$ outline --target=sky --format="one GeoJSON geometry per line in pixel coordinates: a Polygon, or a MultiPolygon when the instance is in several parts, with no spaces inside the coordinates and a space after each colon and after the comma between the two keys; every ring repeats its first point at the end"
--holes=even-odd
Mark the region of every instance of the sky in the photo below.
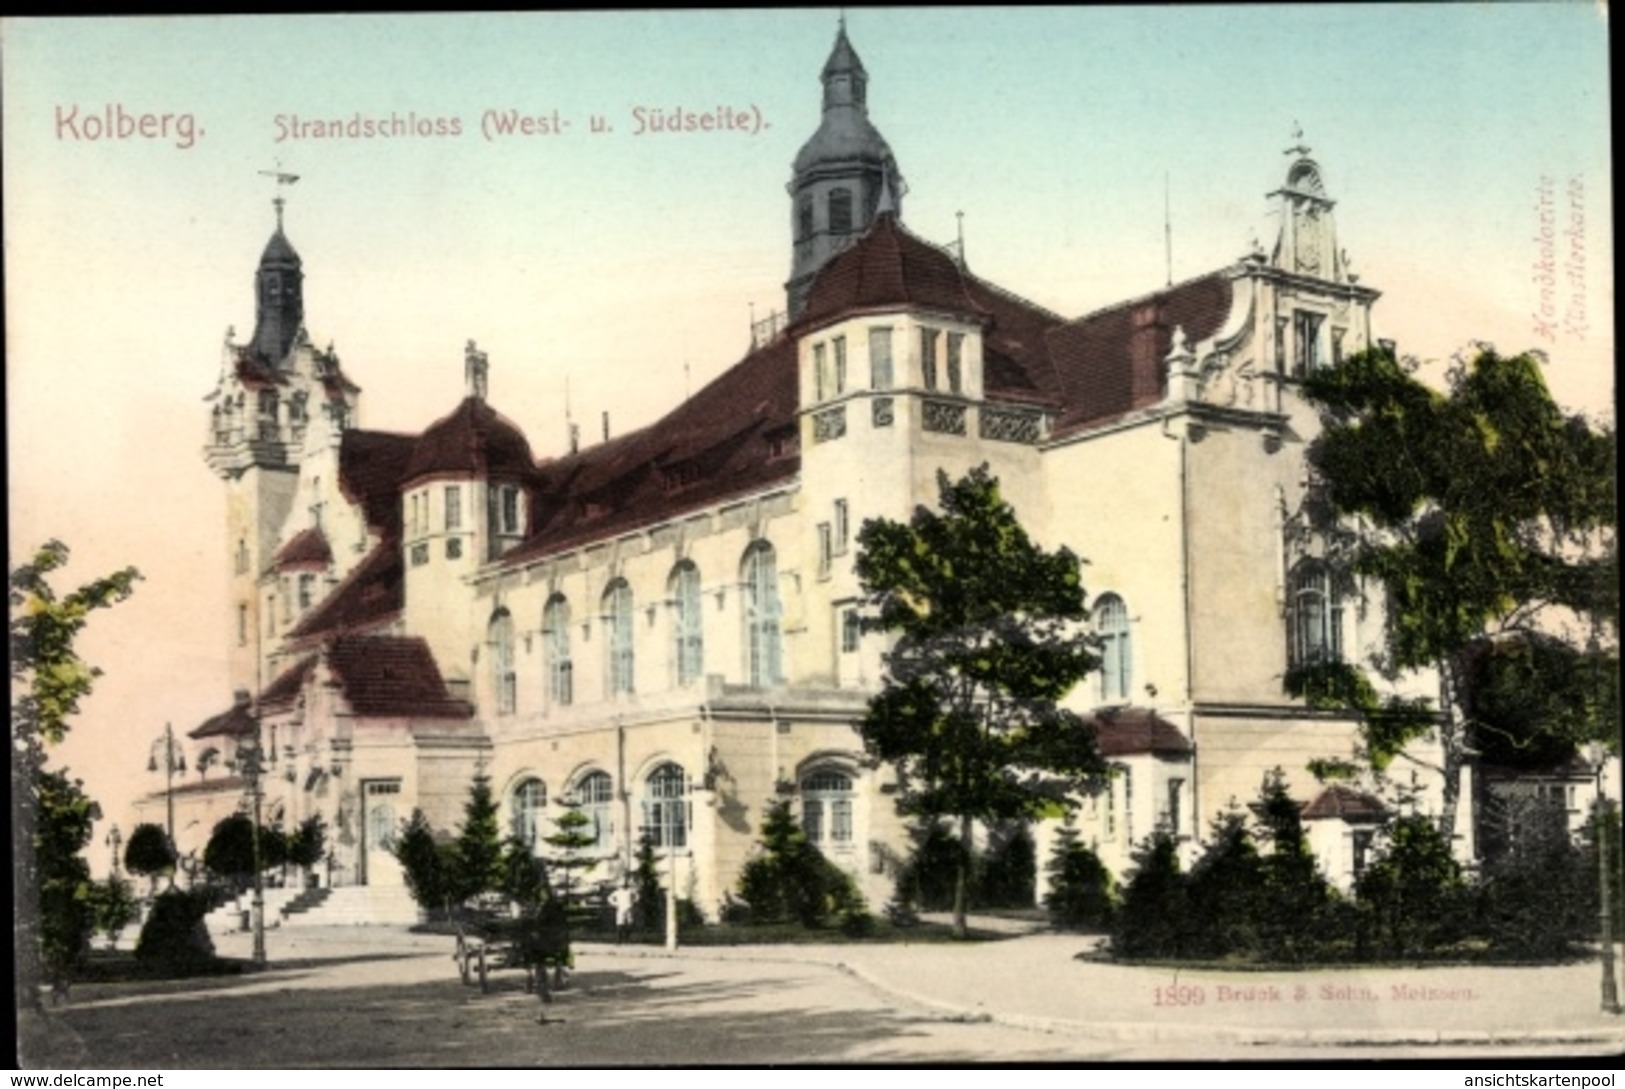
{"type": "MultiPolygon", "coordinates": [[[[2,23],[8,475],[11,563],[54,536],[74,549],[63,588],[132,563],[145,575],[132,599],[93,619],[80,647],[105,673],[59,754],[108,812],[99,841],[132,794],[163,787],[144,769],[166,721],[185,731],[230,704],[224,652],[231,628],[223,487],[202,462],[208,406],[228,325],[243,339],[253,328],[252,272],[274,225],[272,171],[299,175],[284,191],[286,233],[303,258],[306,327],[363,389],[362,427],[418,432],[461,399],[463,344],[473,338],[491,357],[490,398],[545,457],[564,449],[567,410],[592,440],[606,411],[614,434],[648,424],[745,354],[751,319],[781,308],[790,259],[789,164],[819,123],[819,73],[835,36],[838,9],[451,16],[330,16],[8,20],[2,23]],[[639,120],[680,110],[748,117],[745,130],[638,132],[639,120]],[[345,134],[398,117],[413,134],[386,138],[345,134]],[[495,118],[529,117],[536,135],[499,134],[495,118]]],[[[909,183],[902,218],[916,234],[945,243],[961,231],[972,271],[1071,317],[1228,264],[1275,235],[1266,195],[1282,183],[1298,125],[1335,200],[1339,238],[1362,282],[1381,291],[1374,331],[1424,360],[1447,360],[1473,341],[1548,353],[1548,380],[1561,404],[1612,418],[1614,390],[1607,24],[1600,4],[1535,4],[850,10],[846,28],[869,73],[869,109],[909,183]]]]}

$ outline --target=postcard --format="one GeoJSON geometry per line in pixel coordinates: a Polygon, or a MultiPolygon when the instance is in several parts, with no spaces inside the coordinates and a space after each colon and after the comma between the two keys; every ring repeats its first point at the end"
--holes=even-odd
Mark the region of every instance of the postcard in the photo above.
{"type": "MultiPolygon", "coordinates": [[[[72,649],[100,674],[43,758],[95,806],[68,884],[96,902],[25,1017],[23,1065],[46,1068],[503,1067],[1566,1056],[1617,1053],[1625,1036],[1599,922],[1618,890],[1617,844],[1595,834],[1618,816],[1617,688],[1552,699],[1491,738],[1489,694],[1461,712],[1457,669],[1560,661],[1617,669],[1617,615],[1580,604],[1553,621],[1531,589],[1525,642],[1497,604],[1464,643],[1418,657],[1377,574],[1351,551],[1409,531],[1348,517],[1335,541],[1304,528],[1325,482],[1315,443],[1334,422],[1316,377],[1358,360],[1431,396],[1490,374],[1587,421],[1538,442],[1610,442],[1615,366],[1607,8],[1578,4],[630,11],[455,15],[9,19],[3,24],[9,537],[13,573],[67,548],[55,593],[134,567],[131,592],[90,611],[72,649]],[[1392,745],[1370,726],[1390,696],[1422,716],[1392,745]],[[1433,899],[1403,900],[1402,887],[1427,856],[1433,899]],[[1314,687],[1365,669],[1376,689],[1314,687]]],[[[1612,518],[1570,513],[1574,562],[1612,549],[1612,518]]],[[[1527,477],[1486,474],[1485,496],[1546,484],[1553,459],[1530,452],[1527,477]]],[[[1485,409],[1470,444],[1487,465],[1514,423],[1485,409]]],[[[22,934],[68,924],[22,897],[22,934]]]]}

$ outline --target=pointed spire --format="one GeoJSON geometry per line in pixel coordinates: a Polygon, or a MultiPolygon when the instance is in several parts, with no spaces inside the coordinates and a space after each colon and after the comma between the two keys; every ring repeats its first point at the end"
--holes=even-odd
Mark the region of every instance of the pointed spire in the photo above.
{"type": "Polygon", "coordinates": [[[486,353],[477,349],[475,340],[468,339],[465,349],[465,394],[467,398],[482,402],[486,400],[488,387],[488,357],[486,353]]]}
{"type": "Polygon", "coordinates": [[[1284,154],[1301,157],[1309,156],[1311,148],[1306,144],[1303,130],[1301,124],[1294,120],[1290,139],[1292,145],[1285,149],[1284,154]]]}

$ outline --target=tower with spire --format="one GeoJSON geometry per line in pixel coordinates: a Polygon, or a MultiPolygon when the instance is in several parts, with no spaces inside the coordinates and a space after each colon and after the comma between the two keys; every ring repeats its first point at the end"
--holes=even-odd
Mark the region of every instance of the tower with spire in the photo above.
{"type": "MultiPolygon", "coordinates": [[[[266,678],[281,638],[321,594],[354,563],[354,548],[334,548],[335,539],[351,545],[364,531],[363,526],[338,526],[337,463],[342,436],[356,421],[360,390],[344,376],[335,351],[314,348],[304,328],[302,260],[284,231],[284,198],[274,198],[275,225],[254,273],[255,327],[247,342],[238,342],[229,328],[223,341],[204,452],[205,463],[225,482],[229,588],[231,602],[230,677],[233,689],[253,689],[266,678]]],[[[276,173],[279,187],[294,176],[276,173]]]]}
{"type": "Polygon", "coordinates": [[[788,190],[791,196],[792,268],[786,287],[789,316],[793,321],[802,312],[814,276],[829,260],[866,231],[877,215],[889,212],[900,216],[904,182],[889,145],[869,120],[867,106],[867,74],[847,35],[843,16],[833,47],[820,75],[823,86],[822,118],[818,129],[797,153],[788,190]]]}

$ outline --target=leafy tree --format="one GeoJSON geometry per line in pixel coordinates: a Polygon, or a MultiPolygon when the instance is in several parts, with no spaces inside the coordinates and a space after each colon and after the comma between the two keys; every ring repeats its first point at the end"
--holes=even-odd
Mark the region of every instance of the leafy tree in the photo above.
{"type": "Polygon", "coordinates": [[[304,820],[288,840],[285,861],[308,871],[317,865],[325,857],[327,828],[324,818],[318,813],[304,820]]]}
{"type": "Polygon", "coordinates": [[[1070,930],[1101,930],[1110,926],[1115,908],[1112,875],[1094,851],[1080,842],[1077,829],[1070,815],[1063,824],[1045,870],[1051,880],[1043,901],[1054,926],[1070,930]]]}
{"type": "Polygon", "coordinates": [[[138,915],[138,907],[127,883],[116,877],[103,882],[95,882],[89,886],[86,897],[94,930],[104,935],[111,946],[118,936],[138,915]]]}
{"type": "MultiPolygon", "coordinates": [[[[217,822],[205,847],[203,859],[206,869],[239,891],[251,883],[257,868],[263,869],[269,864],[262,853],[256,850],[254,823],[246,814],[236,813],[217,822]]],[[[262,849],[274,833],[262,830],[262,849]]]]}
{"type": "Polygon", "coordinates": [[[1324,487],[1312,492],[1302,522],[1348,560],[1349,570],[1379,582],[1387,599],[1384,671],[1433,670],[1439,681],[1435,704],[1379,698],[1361,665],[1316,662],[1287,677],[1288,690],[1319,706],[1352,709],[1362,717],[1368,755],[1379,769],[1417,737],[1433,735],[1442,751],[1442,829],[1453,837],[1464,766],[1487,743],[1518,749],[1541,744],[1538,735],[1554,730],[1562,744],[1602,737],[1614,728],[1596,708],[1613,696],[1593,689],[1580,704],[1589,714],[1531,718],[1485,711],[1521,685],[1538,702],[1563,702],[1576,674],[1616,675],[1618,651],[1601,649],[1597,636],[1618,629],[1614,435],[1558,408],[1547,391],[1538,355],[1502,356],[1482,346],[1475,357],[1451,368],[1444,391],[1431,389],[1388,351],[1368,351],[1308,377],[1303,393],[1323,410],[1324,431],[1309,449],[1310,461],[1324,487]],[[1509,685],[1483,675],[1486,654],[1510,640],[1528,640],[1534,650],[1524,664],[1492,655],[1487,663],[1524,669],[1522,681],[1509,685]]]}
{"type": "Polygon", "coordinates": [[[44,771],[37,779],[38,822],[34,839],[37,863],[40,941],[47,973],[61,987],[83,960],[94,925],[90,904],[91,877],[88,865],[80,854],[91,840],[94,820],[92,800],[82,792],[80,781],[69,779],[65,771],[44,771]]]}
{"type": "Polygon", "coordinates": [[[47,778],[47,748],[62,741],[82,699],[89,695],[100,670],[82,661],[73,645],[92,612],[127,599],[140,575],[133,567],[90,582],[59,598],[48,577],[68,562],[69,549],[54,539],[35,551],[30,560],[10,571],[10,643],[12,694],[11,774],[13,887],[18,905],[15,933],[17,1008],[38,1008],[43,971],[41,922],[47,909],[41,902],[44,881],[67,881],[74,869],[70,861],[52,853],[64,849],[76,854],[88,841],[88,829],[83,839],[49,826],[64,811],[45,812],[46,796],[60,797],[70,813],[79,805],[62,790],[67,777],[47,778]]]}
{"type": "Polygon", "coordinates": [[[524,910],[533,910],[551,896],[547,865],[531,851],[531,846],[516,836],[511,836],[505,844],[502,864],[504,873],[502,891],[505,896],[524,910]]]}
{"type": "Polygon", "coordinates": [[[503,884],[503,842],[498,823],[498,807],[491,790],[489,777],[481,773],[474,778],[464,810],[464,822],[455,843],[456,870],[449,890],[454,900],[460,903],[486,892],[500,891],[503,884]]]}
{"type": "MultiPolygon", "coordinates": [[[[984,465],[954,483],[939,472],[941,513],[919,506],[908,523],[870,519],[860,531],[856,573],[877,615],[865,625],[897,636],[888,656],[885,688],[872,700],[860,725],[869,754],[897,769],[899,811],[928,819],[955,815],[968,850],[973,822],[1031,819],[1073,807],[1073,794],[1105,771],[1092,735],[1076,715],[1055,705],[1098,663],[1093,638],[1081,628],[1087,613],[1078,558],[1065,548],[1047,553],[1032,542],[984,465]]],[[[954,931],[963,937],[970,876],[967,856],[955,880],[954,931]]]]}
{"type": "Polygon", "coordinates": [[[1566,810],[1526,797],[1505,800],[1502,806],[1515,812],[1504,814],[1516,827],[1516,833],[1506,835],[1496,850],[1487,851],[1477,880],[1475,929],[1497,954],[1513,958],[1556,959],[1569,954],[1575,946],[1595,937],[1598,920],[1596,889],[1598,867],[1594,844],[1576,843],[1568,831],[1566,810]]]}
{"type": "Polygon", "coordinates": [[[151,891],[155,891],[158,876],[173,873],[177,862],[175,853],[164,828],[152,823],[142,823],[134,829],[125,847],[124,866],[132,873],[149,877],[151,884],[151,891]]]}

